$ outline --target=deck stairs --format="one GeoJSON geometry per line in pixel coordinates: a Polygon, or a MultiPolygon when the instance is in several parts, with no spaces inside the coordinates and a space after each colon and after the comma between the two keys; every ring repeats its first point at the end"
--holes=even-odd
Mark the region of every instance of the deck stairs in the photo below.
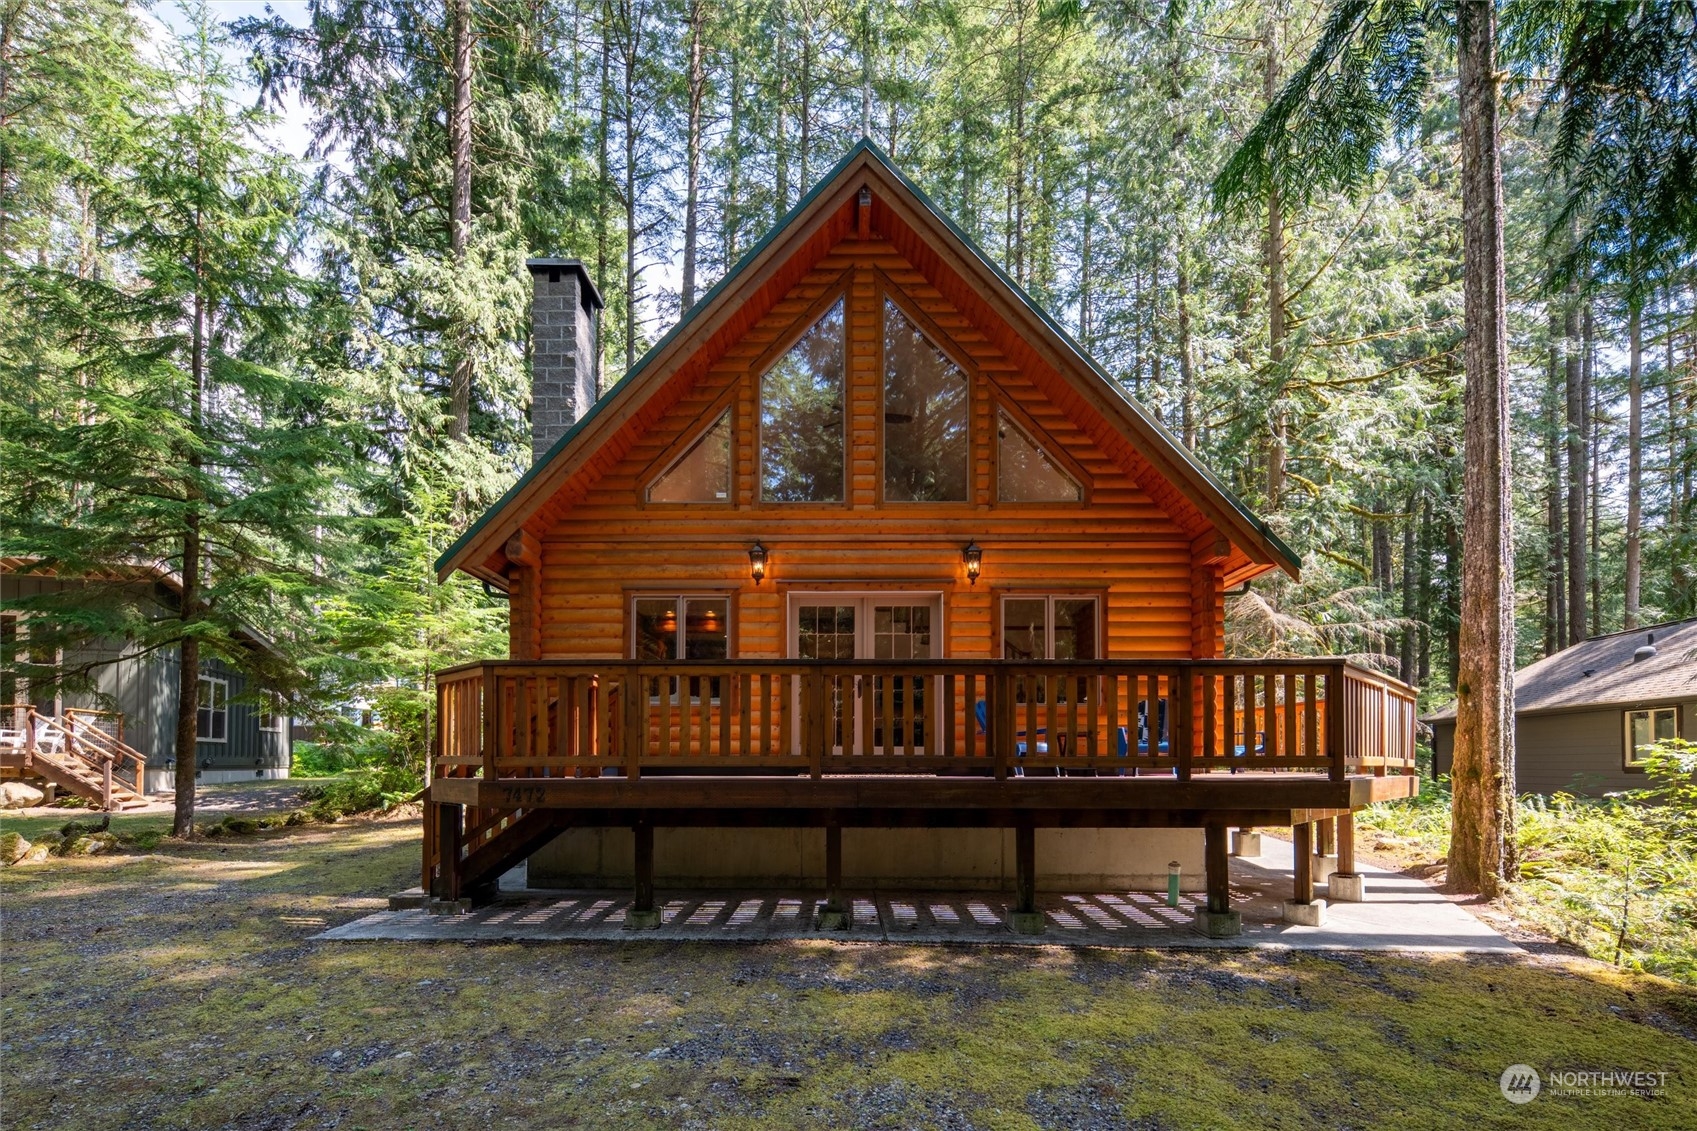
{"type": "Polygon", "coordinates": [[[144,756],[85,718],[44,714],[32,708],[25,711],[24,728],[0,734],[0,766],[17,769],[26,776],[39,777],[110,812],[146,807],[144,756]]]}

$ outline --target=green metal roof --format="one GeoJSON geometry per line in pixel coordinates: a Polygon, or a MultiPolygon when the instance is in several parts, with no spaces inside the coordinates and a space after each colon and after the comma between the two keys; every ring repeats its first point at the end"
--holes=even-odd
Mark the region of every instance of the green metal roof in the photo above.
{"type": "Polygon", "coordinates": [[[1156,417],[1137,401],[1042,307],[941,210],[919,186],[909,179],[871,139],[863,137],[739,261],[682,316],[589,410],[437,559],[435,567],[438,573],[490,523],[612,403],[628,394],[635,381],[688,326],[697,314],[738,281],[745,270],[863,154],[875,160],[937,220],[1085,365],[1123,400],[1139,418],[1165,440],[1176,455],[1200,475],[1291,565],[1300,570],[1300,558],[1156,417]]]}

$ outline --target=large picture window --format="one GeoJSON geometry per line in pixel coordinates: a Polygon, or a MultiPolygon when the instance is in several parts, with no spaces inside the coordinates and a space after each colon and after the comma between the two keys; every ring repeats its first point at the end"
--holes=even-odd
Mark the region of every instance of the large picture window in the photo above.
{"type": "Polygon", "coordinates": [[[1649,746],[1678,737],[1679,712],[1676,706],[1625,711],[1625,736],[1624,765],[1629,768],[1640,768],[1646,765],[1649,746]]]}
{"type": "Polygon", "coordinates": [[[942,353],[894,303],[886,298],[884,312],[885,383],[884,388],[885,498],[896,501],[967,501],[970,448],[969,380],[962,369],[942,353]]]}
{"type": "Polygon", "coordinates": [[[844,390],[845,362],[844,308],[840,298],[760,379],[761,498],[773,502],[841,502],[844,498],[845,401],[844,390]]]}
{"type": "Polygon", "coordinates": [[[228,702],[228,684],[225,680],[201,675],[199,679],[196,738],[200,741],[223,742],[227,740],[228,702]]]}
{"type": "Polygon", "coordinates": [[[730,501],[732,427],[730,410],[726,410],[712,426],[666,471],[655,480],[648,490],[648,501],[658,503],[725,503],[730,501]]]}
{"type": "Polygon", "coordinates": [[[1000,503],[1029,503],[1080,502],[1084,496],[1080,484],[1064,470],[1029,436],[1014,423],[1006,413],[998,413],[997,498],[1000,503]]]}

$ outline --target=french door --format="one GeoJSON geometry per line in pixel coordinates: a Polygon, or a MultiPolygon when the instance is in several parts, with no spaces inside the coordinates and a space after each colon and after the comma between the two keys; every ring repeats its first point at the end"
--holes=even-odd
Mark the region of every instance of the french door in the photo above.
{"type": "MultiPolygon", "coordinates": [[[[832,594],[792,594],[790,612],[791,653],[796,659],[849,662],[861,660],[927,660],[941,657],[942,611],[940,596],[896,593],[866,595],[832,594]]],[[[895,748],[922,753],[929,737],[925,732],[927,687],[922,680],[867,674],[835,678],[828,692],[832,715],[829,723],[833,753],[895,748]],[[872,709],[864,709],[869,696],[872,709]]]]}

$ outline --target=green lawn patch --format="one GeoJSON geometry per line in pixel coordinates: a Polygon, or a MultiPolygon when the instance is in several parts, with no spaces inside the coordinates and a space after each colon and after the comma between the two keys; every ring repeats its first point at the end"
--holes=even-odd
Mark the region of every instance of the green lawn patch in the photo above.
{"type": "Polygon", "coordinates": [[[147,855],[66,859],[0,873],[5,908],[6,991],[1,1001],[8,1127],[294,1127],[911,1127],[1374,1128],[1398,1126],[1697,1128],[1697,991],[1660,978],[1574,959],[1483,959],[1277,952],[1140,952],[883,946],[815,941],[743,947],[634,941],[618,944],[312,943],[311,935],[382,906],[385,894],[417,883],[418,823],[395,815],[161,848],[147,855]],[[1668,1095],[1655,1099],[1545,1096],[1522,1108],[1503,1100],[1497,1078],[1517,1061],[1545,1070],[1629,1067],[1668,1073],[1668,1095]]]}

